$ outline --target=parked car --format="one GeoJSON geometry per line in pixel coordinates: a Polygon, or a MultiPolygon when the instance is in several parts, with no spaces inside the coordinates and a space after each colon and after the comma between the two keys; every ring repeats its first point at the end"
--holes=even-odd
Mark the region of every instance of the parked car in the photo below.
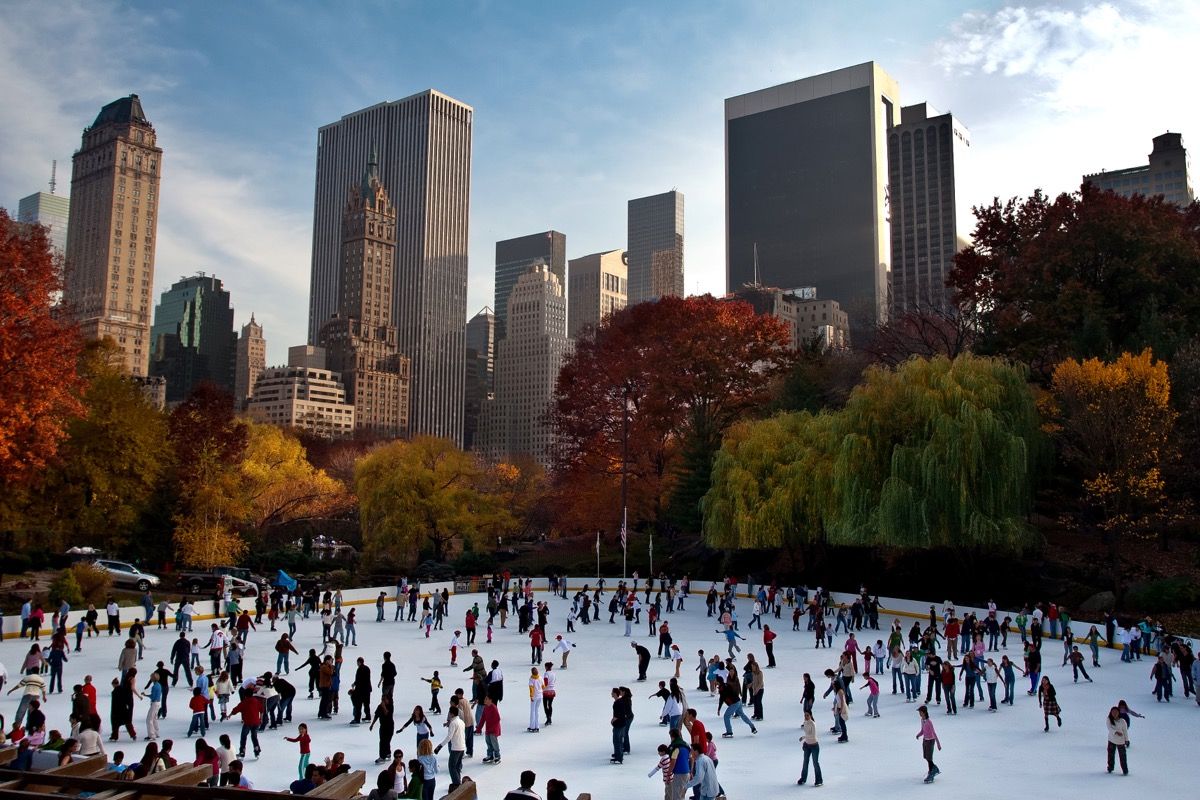
{"type": "Polygon", "coordinates": [[[97,559],[91,563],[106,571],[110,576],[114,585],[131,587],[143,592],[147,591],[153,587],[157,587],[160,583],[159,577],[152,574],[143,572],[129,563],[107,559],[97,559]]]}
{"type": "Polygon", "coordinates": [[[258,585],[266,583],[266,579],[252,573],[249,569],[230,566],[218,566],[206,571],[184,571],[179,573],[177,577],[180,584],[188,593],[202,595],[212,595],[217,593],[221,577],[229,576],[251,584],[258,585]]]}

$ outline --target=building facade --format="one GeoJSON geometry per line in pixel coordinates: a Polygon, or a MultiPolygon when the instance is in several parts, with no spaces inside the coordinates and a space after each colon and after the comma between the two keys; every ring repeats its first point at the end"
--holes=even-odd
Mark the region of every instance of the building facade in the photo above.
{"type": "Polygon", "coordinates": [[[409,393],[409,361],[398,349],[398,333],[392,317],[397,214],[379,177],[378,162],[373,154],[360,184],[351,189],[343,218],[342,254],[337,313],[323,325],[318,335],[330,370],[339,373],[347,391],[347,401],[355,406],[355,429],[378,437],[393,438],[405,436],[408,425],[409,393]]]}
{"type": "Polygon", "coordinates": [[[66,252],[70,210],[70,199],[53,193],[38,192],[20,199],[18,207],[18,222],[44,225],[48,230],[48,236],[56,253],[61,256],[65,256],[66,252]]]}
{"type": "Polygon", "coordinates": [[[568,336],[575,340],[589,329],[595,329],[605,317],[626,307],[628,300],[628,270],[624,251],[618,249],[588,255],[569,261],[568,316],[568,336]]]}
{"type": "Polygon", "coordinates": [[[536,264],[546,264],[562,285],[566,287],[566,255],[565,234],[555,231],[546,231],[512,239],[497,241],[493,307],[496,320],[496,339],[504,339],[506,328],[508,299],[519,277],[536,264]]]}
{"type": "Polygon", "coordinates": [[[1083,176],[1083,183],[1091,183],[1103,190],[1109,190],[1126,197],[1138,194],[1148,197],[1160,195],[1170,202],[1183,206],[1190,204],[1195,198],[1190,178],[1190,161],[1180,133],[1168,132],[1153,138],[1148,164],[1087,175],[1083,176]]]}
{"type": "Polygon", "coordinates": [[[245,408],[252,396],[255,382],[266,367],[266,342],[261,325],[257,323],[252,312],[250,321],[242,327],[240,336],[236,344],[234,387],[235,404],[238,409],[245,408]]]}
{"type": "Polygon", "coordinates": [[[234,312],[229,293],[218,278],[200,273],[182,278],[161,295],[150,336],[153,346],[150,374],[166,379],[166,399],[168,404],[182,402],[201,382],[210,382],[232,394],[235,390],[236,334],[233,327],[234,312]]]}
{"type": "Polygon", "coordinates": [[[819,300],[811,289],[790,290],[768,287],[746,285],[726,296],[727,299],[738,300],[749,303],[757,314],[774,316],[784,322],[789,331],[791,348],[796,349],[814,347],[824,350],[849,348],[850,343],[849,317],[835,300],[819,300]]]}
{"type": "Polygon", "coordinates": [[[946,279],[953,266],[954,255],[966,244],[958,231],[955,180],[956,171],[971,144],[968,131],[951,113],[941,114],[925,103],[901,108],[901,122],[888,131],[888,151],[891,257],[890,303],[892,315],[928,310],[945,313],[953,311],[952,293],[946,285],[946,279]]]}
{"type": "Polygon", "coordinates": [[[664,296],[684,296],[684,198],[681,192],[672,190],[661,194],[629,200],[627,211],[627,242],[628,286],[627,296],[629,304],[652,301],[664,296]]]}
{"type": "Polygon", "coordinates": [[[163,152],[137,95],[131,95],[104,106],[91,126],[84,130],[81,148],[74,154],[63,297],[64,309],[78,324],[85,339],[113,338],[124,355],[124,367],[132,376],[147,376],[151,349],[151,294],[153,287],[160,179],[163,152]]]}
{"type": "Polygon", "coordinates": [[[554,430],[547,417],[552,406],[558,373],[571,347],[566,332],[567,307],[562,285],[546,264],[533,265],[519,278],[509,298],[509,334],[497,344],[494,397],[483,405],[480,436],[485,443],[483,450],[488,459],[495,462],[527,455],[549,469],[555,455],[556,441],[554,430]]]}
{"type": "Polygon", "coordinates": [[[890,250],[887,219],[887,134],[899,105],[899,85],[873,61],[851,67],[726,99],[725,104],[726,171],[726,272],[728,292],[748,283],[786,287],[813,286],[848,312],[852,326],[868,329],[886,320],[890,250]]]}
{"type": "Polygon", "coordinates": [[[478,434],[483,405],[494,394],[495,316],[491,308],[485,307],[469,320],[466,327],[466,362],[464,428],[464,449],[475,450],[479,444],[478,434]]]}
{"type": "Polygon", "coordinates": [[[247,408],[247,414],[256,421],[281,427],[305,429],[325,438],[348,438],[355,432],[355,408],[346,401],[345,389],[336,373],[314,367],[290,366],[268,368],[263,371],[255,385],[253,396],[247,408]]]}
{"type": "Polygon", "coordinates": [[[380,178],[396,211],[396,235],[392,297],[392,320],[397,329],[398,350],[410,360],[409,432],[462,440],[469,205],[473,109],[433,89],[400,100],[382,103],[350,114],[318,131],[309,327],[309,343],[318,343],[321,326],[337,312],[342,252],[342,222],[350,187],[356,184],[370,155],[377,152],[380,178]]]}

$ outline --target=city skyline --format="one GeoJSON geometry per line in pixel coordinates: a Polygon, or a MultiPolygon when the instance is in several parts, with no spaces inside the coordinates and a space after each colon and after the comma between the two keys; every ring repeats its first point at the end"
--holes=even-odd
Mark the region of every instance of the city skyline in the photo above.
{"type": "Polygon", "coordinates": [[[311,238],[313,155],[318,126],[360,108],[435,87],[477,108],[467,310],[491,304],[494,242],[536,230],[559,229],[571,238],[570,258],[622,244],[627,200],[674,186],[688,196],[685,293],[724,291],[722,99],[874,59],[902,83],[905,100],[925,100],[967,122],[973,136],[973,175],[960,176],[962,208],[1001,196],[1076,190],[1082,174],[1135,164],[1151,138],[1169,130],[1183,133],[1185,147],[1200,133],[1200,112],[1177,101],[1153,72],[1181,69],[1187,43],[1200,31],[1200,9],[1181,3],[1071,3],[1026,7],[989,3],[967,13],[949,2],[910,12],[864,14],[862,5],[816,10],[766,3],[732,10],[625,6],[546,16],[544,3],[515,9],[433,10],[420,14],[352,7],[347,13],[269,5],[234,9],[219,23],[187,9],[161,10],[151,4],[62,3],[53,8],[21,2],[0,24],[0,61],[12,78],[0,120],[10,146],[0,158],[0,204],[15,210],[18,199],[45,188],[52,159],[65,164],[98,106],[134,91],[142,96],[169,151],[160,221],[155,298],[181,273],[199,269],[223,274],[244,325],[252,311],[271,334],[268,364],[284,363],[286,346],[304,341],[311,238]],[[336,47],[316,47],[317,39],[348,42],[402,19],[406,33],[378,45],[396,68],[366,74],[336,47]],[[449,53],[441,52],[447,24],[465,32],[449,53]],[[150,44],[131,55],[116,46],[132,35],[150,44]],[[57,55],[48,69],[35,56],[50,49],[57,55]],[[524,63],[534,40],[545,58],[524,63]],[[550,72],[537,65],[547,57],[564,66],[550,72]],[[853,28],[853,40],[830,35],[853,28]]]}

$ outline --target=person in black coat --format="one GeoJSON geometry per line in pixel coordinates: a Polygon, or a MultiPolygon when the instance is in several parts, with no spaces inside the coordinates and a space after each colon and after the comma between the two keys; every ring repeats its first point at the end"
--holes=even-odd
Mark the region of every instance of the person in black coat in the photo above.
{"type": "Polygon", "coordinates": [[[651,655],[649,650],[643,646],[635,642],[631,642],[631,647],[637,652],[638,660],[638,681],[642,682],[647,679],[646,672],[651,659],[651,655]]]}

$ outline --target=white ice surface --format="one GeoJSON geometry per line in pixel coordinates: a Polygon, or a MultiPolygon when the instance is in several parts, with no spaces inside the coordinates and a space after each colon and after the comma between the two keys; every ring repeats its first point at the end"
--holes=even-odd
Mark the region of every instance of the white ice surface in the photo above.
{"type": "MultiPolygon", "coordinates": [[[[696,691],[696,649],[725,654],[725,642],[706,615],[702,597],[691,597],[686,611],[666,616],[686,658],[680,683],[718,744],[720,778],[730,800],[762,800],[806,794],[813,786],[796,787],[800,769],[801,674],[809,671],[818,687],[817,720],[826,793],[862,797],[908,797],[910,791],[969,798],[1053,797],[1108,798],[1192,793],[1200,772],[1197,732],[1200,708],[1178,692],[1171,704],[1154,702],[1149,660],[1123,665],[1116,650],[1101,650],[1101,669],[1089,669],[1096,683],[1072,684],[1070,667],[1060,667],[1062,643],[1047,639],[1042,650],[1063,711],[1063,726],[1044,733],[1036,699],[1027,695],[1028,680],[1019,681],[1016,707],[962,709],[955,718],[933,708],[933,720],[945,748],[935,758],[943,772],[933,786],[924,786],[916,706],[891,693],[890,672],[882,675],[881,719],[865,719],[865,690],[855,689],[849,724],[850,743],[839,744],[828,730],[831,720],[822,672],[833,664],[845,638],[839,634],[832,651],[814,650],[812,633],[791,631],[790,618],[768,621],[779,634],[775,646],[778,669],[766,670],[765,718],[756,737],[736,718],[733,739],[722,739],[715,699],[696,691]],[[1129,778],[1105,774],[1105,714],[1121,698],[1147,717],[1132,720],[1129,778]]],[[[484,743],[477,736],[474,759],[465,760],[463,772],[478,783],[480,800],[500,797],[516,786],[521,769],[536,770],[540,794],[551,776],[566,781],[570,797],[589,791],[595,799],[662,797],[662,779],[645,777],[656,762],[655,746],[666,741],[666,730],[658,725],[659,701],[646,698],[673,670],[668,660],[652,659],[648,682],[636,683],[636,657],[620,623],[609,625],[605,611],[599,624],[578,625],[568,669],[560,671],[553,725],[536,734],[526,733],[529,709],[526,686],[530,661],[528,639],[517,634],[514,616],[488,646],[481,626],[477,646],[487,663],[498,658],[505,673],[500,766],[483,765],[484,743]],[[622,765],[611,765],[610,688],[618,684],[632,688],[636,718],[630,736],[633,751],[622,765]]],[[[387,623],[376,623],[374,605],[359,605],[359,647],[346,647],[342,678],[343,692],[350,686],[357,656],[365,657],[376,682],[382,652],[390,649],[399,669],[396,694],[397,726],[417,703],[428,704],[428,685],[419,680],[438,669],[444,682],[442,705],[457,686],[469,690],[469,647],[452,670],[447,647],[467,608],[482,595],[452,596],[446,629],[425,639],[415,623],[393,622],[394,604],[387,604],[387,623]]],[[[262,733],[263,756],[247,760],[246,774],[260,789],[284,789],[295,778],[298,746],[281,740],[303,720],[309,725],[315,763],[341,749],[352,766],[368,770],[367,790],[376,784],[377,735],[350,723],[350,700],[343,694],[340,714],[331,721],[315,720],[317,700],[307,700],[307,672],[294,669],[312,647],[320,648],[320,622],[315,615],[299,626],[291,680],[299,689],[291,727],[262,733]]],[[[71,653],[65,676],[66,693],[52,695],[47,707],[48,727],[68,732],[69,690],[89,672],[100,690],[99,710],[108,736],[108,690],[123,637],[85,638],[83,654],[71,653]]],[[[169,696],[169,718],[160,722],[161,737],[174,739],[179,759],[194,756],[182,683],[169,696]]],[[[275,670],[274,635],[265,621],[250,637],[245,675],[275,670]]],[[[138,664],[142,686],[157,660],[166,660],[176,633],[149,629],[145,659],[138,664]]],[[[0,645],[0,657],[14,682],[28,643],[9,638],[0,645]]],[[[552,603],[548,637],[564,632],[567,601],[537,594],[552,603]]],[[[122,737],[119,744],[106,743],[107,750],[123,749],[128,763],[139,759],[145,744],[122,737]]],[[[211,726],[207,739],[212,744],[223,731],[237,741],[241,723],[236,719],[211,726]]],[[[743,629],[743,648],[766,662],[758,632],[743,629]]],[[[416,755],[412,728],[392,740],[410,758],[416,755]]],[[[0,712],[10,721],[19,697],[17,693],[0,697],[0,712]]],[[[645,615],[634,636],[654,653],[658,642],[647,634],[645,615]]],[[[445,748],[439,757],[438,796],[448,785],[445,748]]],[[[143,737],[147,701],[136,701],[134,723],[143,737]]],[[[1011,634],[1007,654],[1019,664],[1019,637],[1011,634]]],[[[193,634],[205,643],[210,622],[199,622],[193,634]]],[[[864,630],[858,637],[865,647],[881,635],[864,630]]],[[[749,620],[748,600],[740,601],[741,618],[749,620]]]]}

